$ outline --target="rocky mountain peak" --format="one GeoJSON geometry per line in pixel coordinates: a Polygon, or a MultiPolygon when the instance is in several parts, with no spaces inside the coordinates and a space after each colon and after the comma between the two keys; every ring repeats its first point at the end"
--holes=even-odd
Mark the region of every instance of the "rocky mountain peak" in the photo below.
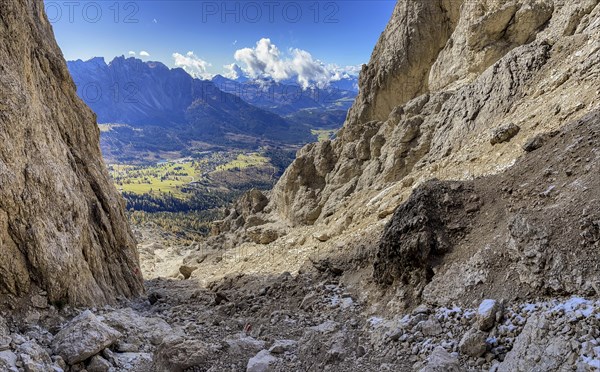
{"type": "MultiPolygon", "coordinates": [[[[399,1],[388,24],[360,76],[361,91],[336,139],[305,146],[269,195],[269,204],[254,215],[232,213],[216,224],[218,232],[226,231],[207,244],[239,244],[240,239],[302,251],[313,249],[338,257],[340,247],[353,247],[373,252],[374,278],[378,283],[400,285],[406,304],[421,300],[447,302],[465,297],[467,284],[449,279],[458,271],[468,272],[473,266],[499,264],[454,261],[454,268],[443,264],[470,245],[463,240],[480,218],[476,212],[487,197],[462,190],[453,202],[454,187],[473,190],[472,179],[526,169],[546,169],[547,176],[556,171],[543,149],[551,136],[563,130],[565,139],[580,130],[583,139],[585,126],[593,127],[600,104],[597,80],[600,57],[600,6],[598,1],[490,1],[438,1],[399,1]],[[466,182],[454,186],[443,183],[428,184],[432,180],[466,182]],[[426,198],[448,204],[442,212],[426,198]],[[451,297],[444,283],[456,283],[451,297]],[[400,233],[408,240],[398,243],[400,233]]],[[[576,273],[552,284],[544,282],[554,275],[549,262],[540,263],[534,274],[523,274],[512,282],[556,292],[589,293],[589,286],[569,285],[569,281],[596,280],[597,274],[581,268],[577,260],[561,259],[560,264],[576,273]]],[[[510,208],[497,225],[503,227],[497,234],[509,241],[516,239],[505,233],[521,216],[512,215],[516,200],[507,205],[489,200],[499,210],[510,208]]],[[[554,233],[543,239],[554,240],[555,258],[564,245],[579,239],[573,230],[570,238],[554,233]]],[[[558,186],[556,177],[547,180],[539,177],[539,195],[550,195],[558,186]]],[[[573,182],[593,188],[591,175],[595,166],[589,165],[573,182]]],[[[505,245],[477,229],[479,248],[505,245]]],[[[517,257],[498,266],[498,275],[524,263],[517,257]]],[[[576,200],[595,198],[565,191],[564,198],[572,198],[569,208],[577,208],[576,200]]],[[[545,224],[558,224],[559,215],[547,214],[545,224]]],[[[565,140],[550,145],[557,154],[565,140]]],[[[534,202],[541,209],[549,200],[534,202]]],[[[564,214],[589,212],[565,210],[564,214]]],[[[347,248],[346,255],[353,257],[352,248],[347,248]]]]}

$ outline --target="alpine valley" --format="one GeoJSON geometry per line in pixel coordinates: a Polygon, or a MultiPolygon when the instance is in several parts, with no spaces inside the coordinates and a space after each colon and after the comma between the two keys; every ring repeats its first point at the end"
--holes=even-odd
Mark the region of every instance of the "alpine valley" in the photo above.
{"type": "Polygon", "coordinates": [[[128,202],[128,209],[150,212],[176,212],[205,211],[226,205],[243,192],[253,188],[270,189],[304,144],[317,140],[331,139],[343,123],[358,91],[357,77],[347,76],[324,87],[313,86],[305,88],[291,80],[278,82],[263,78],[251,79],[243,77],[231,80],[218,74],[208,81],[195,78],[180,68],[171,69],[159,62],[150,62],[120,56],[107,63],[103,57],[66,62],[76,84],[78,96],[96,113],[101,132],[101,149],[113,178],[128,202]]]}

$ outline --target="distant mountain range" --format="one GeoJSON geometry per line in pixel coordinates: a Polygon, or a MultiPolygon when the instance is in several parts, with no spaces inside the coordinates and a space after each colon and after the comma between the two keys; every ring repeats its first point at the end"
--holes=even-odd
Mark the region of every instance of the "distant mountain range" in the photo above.
{"type": "Polygon", "coordinates": [[[199,142],[216,145],[244,147],[254,147],[265,143],[284,144],[302,144],[316,139],[310,129],[336,128],[342,125],[346,113],[358,92],[354,90],[341,89],[336,85],[353,87],[352,78],[337,82],[324,89],[303,89],[291,82],[279,83],[267,80],[233,80],[217,75],[211,81],[196,79],[180,68],[171,69],[159,62],[147,62],[134,58],[117,57],[107,64],[101,56],[87,61],[68,61],[68,67],[77,86],[78,95],[86,102],[97,115],[97,121],[101,124],[112,124],[104,132],[103,149],[118,153],[123,146],[150,151],[174,151],[192,147],[199,142]]]}
{"type": "Polygon", "coordinates": [[[281,115],[289,115],[307,109],[326,111],[333,110],[348,110],[352,104],[357,94],[356,90],[341,89],[340,86],[354,87],[355,79],[346,79],[331,83],[328,87],[303,89],[300,85],[290,82],[277,82],[265,79],[255,80],[245,79],[241,81],[229,79],[217,74],[212,80],[220,90],[236,95],[251,104],[281,115]]]}

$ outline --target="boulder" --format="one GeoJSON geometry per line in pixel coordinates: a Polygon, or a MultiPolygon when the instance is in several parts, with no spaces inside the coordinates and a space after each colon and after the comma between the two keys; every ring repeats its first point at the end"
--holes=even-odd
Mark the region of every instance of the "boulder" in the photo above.
{"type": "Polygon", "coordinates": [[[465,370],[460,367],[459,361],[457,357],[452,355],[446,351],[443,347],[436,347],[431,354],[427,359],[424,367],[419,372],[459,372],[465,370]]]}
{"type": "Polygon", "coordinates": [[[486,352],[487,348],[486,342],[487,338],[487,334],[478,330],[474,329],[469,329],[462,338],[459,344],[459,349],[462,354],[473,357],[478,357],[482,355],[486,352]]]}
{"type": "Polygon", "coordinates": [[[266,224],[264,225],[252,227],[246,230],[247,235],[254,243],[259,244],[268,244],[276,240],[281,236],[285,235],[285,231],[279,226],[275,224],[266,224]]]}
{"type": "Polygon", "coordinates": [[[52,361],[46,350],[34,342],[28,341],[18,346],[16,352],[20,359],[26,372],[44,372],[51,369],[52,361]]]}
{"type": "Polygon", "coordinates": [[[435,336],[441,334],[443,331],[442,327],[439,321],[433,317],[430,317],[429,319],[425,321],[420,323],[421,332],[426,336],[435,336]]]}
{"type": "Polygon", "coordinates": [[[18,356],[13,352],[9,350],[5,350],[0,352],[0,370],[13,372],[14,371],[18,371],[18,369],[16,363],[18,359],[18,356]]]}
{"type": "Polygon", "coordinates": [[[155,345],[161,344],[164,338],[175,333],[171,326],[163,320],[158,318],[143,317],[130,308],[125,308],[104,315],[104,322],[124,335],[124,336],[138,338],[150,344],[155,345]]]}
{"type": "Polygon", "coordinates": [[[97,354],[107,347],[115,343],[118,339],[122,337],[121,333],[105,324],[96,317],[91,311],[87,310],[75,318],[62,329],[55,337],[52,344],[54,352],[62,356],[67,363],[71,365],[84,361],[90,357],[97,354]]]}
{"type": "Polygon", "coordinates": [[[229,348],[228,352],[235,354],[248,353],[253,354],[261,350],[265,347],[265,342],[252,337],[244,336],[240,336],[242,337],[226,339],[225,342],[229,348]]]}
{"type": "Polygon", "coordinates": [[[248,362],[246,372],[270,372],[275,371],[273,366],[276,362],[277,358],[273,357],[267,350],[262,350],[252,358],[248,362]]]}
{"type": "Polygon", "coordinates": [[[496,319],[501,317],[502,308],[501,304],[497,301],[492,299],[485,299],[479,306],[477,313],[477,323],[479,330],[486,331],[490,329],[495,325],[496,319]]]}
{"type": "Polygon", "coordinates": [[[214,351],[210,346],[201,340],[193,339],[184,339],[178,336],[168,336],[156,350],[154,358],[154,369],[158,371],[181,372],[193,367],[203,368],[202,367],[208,368],[210,364],[210,358],[214,351]]]}

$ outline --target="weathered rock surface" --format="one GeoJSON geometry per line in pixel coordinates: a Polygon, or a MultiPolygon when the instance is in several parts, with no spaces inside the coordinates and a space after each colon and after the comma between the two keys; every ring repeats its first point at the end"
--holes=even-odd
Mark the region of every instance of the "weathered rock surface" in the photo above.
{"type": "Polygon", "coordinates": [[[97,354],[107,347],[115,343],[118,339],[122,337],[121,333],[105,324],[89,311],[85,311],[64,327],[55,337],[53,343],[53,350],[62,357],[70,365],[76,364],[85,360],[97,354]]]}
{"type": "Polygon", "coordinates": [[[274,371],[273,365],[278,360],[273,356],[267,350],[263,350],[249,360],[247,365],[246,372],[269,372],[274,371]]]}
{"type": "Polygon", "coordinates": [[[426,366],[421,369],[420,372],[459,372],[464,370],[460,366],[459,361],[457,357],[453,356],[449,353],[442,347],[436,347],[426,361],[426,366]]]}
{"type": "Polygon", "coordinates": [[[478,357],[484,354],[486,350],[486,344],[487,334],[481,331],[474,329],[470,329],[472,330],[467,331],[461,340],[459,346],[460,352],[468,356],[474,357],[478,357]]]}
{"type": "MultiPolygon", "coordinates": [[[[43,2],[29,0],[25,1],[3,1],[0,5],[0,128],[0,244],[4,253],[0,256],[0,292],[19,297],[28,295],[35,285],[47,291],[49,303],[88,305],[114,302],[117,296],[134,296],[143,292],[142,281],[134,240],[125,218],[123,202],[110,180],[99,151],[99,134],[94,115],[76,95],[76,90],[45,14],[43,2]]],[[[11,301],[6,295],[2,302],[11,301]]]]}
{"type": "Polygon", "coordinates": [[[502,314],[501,305],[498,301],[490,299],[485,299],[479,306],[477,314],[477,325],[481,331],[487,331],[493,327],[497,319],[500,320],[502,314]]]}
{"type": "Polygon", "coordinates": [[[165,339],[162,344],[158,347],[154,357],[154,369],[158,371],[163,371],[182,372],[191,367],[203,367],[207,368],[210,364],[210,360],[214,352],[209,345],[200,340],[186,339],[179,336],[172,336],[165,339]]]}

